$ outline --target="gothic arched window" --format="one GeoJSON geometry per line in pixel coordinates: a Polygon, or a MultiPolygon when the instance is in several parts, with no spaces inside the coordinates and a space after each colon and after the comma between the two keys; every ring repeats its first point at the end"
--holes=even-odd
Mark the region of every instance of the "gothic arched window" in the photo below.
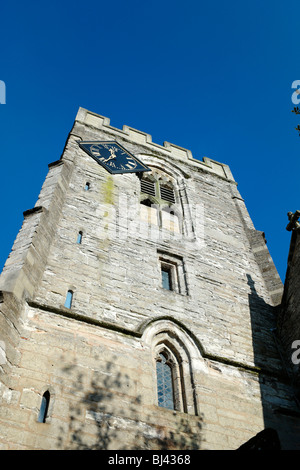
{"type": "Polygon", "coordinates": [[[152,403],[164,408],[193,415],[199,415],[198,391],[197,390],[195,373],[207,370],[198,347],[188,332],[183,325],[176,324],[171,320],[164,317],[150,322],[144,331],[142,339],[143,343],[151,352],[152,374],[152,403]]]}
{"type": "Polygon", "coordinates": [[[172,368],[168,361],[166,356],[162,353],[160,353],[156,361],[157,386],[158,404],[159,406],[170,409],[174,409],[174,392],[172,372],[172,368]]]}
{"type": "Polygon", "coordinates": [[[157,394],[157,402],[159,406],[166,408],[185,412],[186,410],[184,391],[184,387],[181,363],[181,359],[177,355],[167,344],[160,344],[157,350],[156,359],[156,372],[157,394]]]}

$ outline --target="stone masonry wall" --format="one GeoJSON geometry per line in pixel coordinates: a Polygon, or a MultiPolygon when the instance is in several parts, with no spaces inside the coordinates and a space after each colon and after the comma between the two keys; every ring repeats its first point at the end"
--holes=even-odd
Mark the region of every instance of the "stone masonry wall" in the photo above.
{"type": "Polygon", "coordinates": [[[278,335],[284,350],[286,363],[293,377],[295,393],[300,401],[300,374],[299,370],[300,344],[300,326],[299,322],[300,314],[300,272],[299,268],[300,264],[300,243],[299,228],[292,232],[291,242],[286,276],[284,288],[284,293],[278,321],[278,335]]]}

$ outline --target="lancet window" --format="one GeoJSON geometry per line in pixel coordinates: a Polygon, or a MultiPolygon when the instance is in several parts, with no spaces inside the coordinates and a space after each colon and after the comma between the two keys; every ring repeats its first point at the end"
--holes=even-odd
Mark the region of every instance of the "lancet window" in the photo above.
{"type": "Polygon", "coordinates": [[[157,400],[158,406],[166,408],[185,412],[186,410],[184,392],[184,384],[180,357],[166,344],[160,344],[156,351],[156,371],[157,393],[157,400]]]}

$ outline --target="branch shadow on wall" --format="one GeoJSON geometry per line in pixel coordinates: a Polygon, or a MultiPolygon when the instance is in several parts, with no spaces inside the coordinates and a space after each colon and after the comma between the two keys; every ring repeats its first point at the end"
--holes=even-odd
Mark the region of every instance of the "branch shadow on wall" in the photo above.
{"type": "Polygon", "coordinates": [[[89,383],[85,374],[78,371],[76,365],[64,367],[63,373],[74,377],[69,393],[73,398],[69,407],[69,415],[65,427],[61,427],[57,443],[58,449],[71,450],[166,450],[170,449],[177,450],[196,450],[201,448],[201,430],[202,426],[200,416],[191,425],[189,416],[177,416],[176,424],[172,431],[154,422],[150,410],[144,412],[141,396],[134,396],[124,393],[125,389],[129,390],[132,384],[129,376],[118,371],[112,358],[112,362],[107,362],[101,373],[95,371],[89,383]]]}

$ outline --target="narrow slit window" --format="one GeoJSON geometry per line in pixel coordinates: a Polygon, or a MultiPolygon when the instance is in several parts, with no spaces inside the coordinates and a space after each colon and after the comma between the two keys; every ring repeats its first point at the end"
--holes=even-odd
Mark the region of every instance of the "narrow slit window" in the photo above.
{"type": "Polygon", "coordinates": [[[83,233],[82,231],[79,231],[77,238],[77,244],[81,244],[82,243],[82,239],[83,233]]]}
{"type": "Polygon", "coordinates": [[[50,399],[50,395],[49,391],[46,391],[43,395],[41,403],[41,405],[38,418],[38,422],[43,423],[47,422],[46,421],[47,416],[49,407],[50,399]]]}
{"type": "Polygon", "coordinates": [[[72,305],[73,295],[73,291],[69,290],[67,293],[66,300],[64,305],[65,307],[70,309],[72,305]]]}
{"type": "Polygon", "coordinates": [[[159,358],[156,362],[157,384],[158,404],[161,408],[162,407],[174,410],[174,390],[173,383],[172,370],[171,366],[167,363],[167,359],[163,354],[159,354],[159,358]]]}

